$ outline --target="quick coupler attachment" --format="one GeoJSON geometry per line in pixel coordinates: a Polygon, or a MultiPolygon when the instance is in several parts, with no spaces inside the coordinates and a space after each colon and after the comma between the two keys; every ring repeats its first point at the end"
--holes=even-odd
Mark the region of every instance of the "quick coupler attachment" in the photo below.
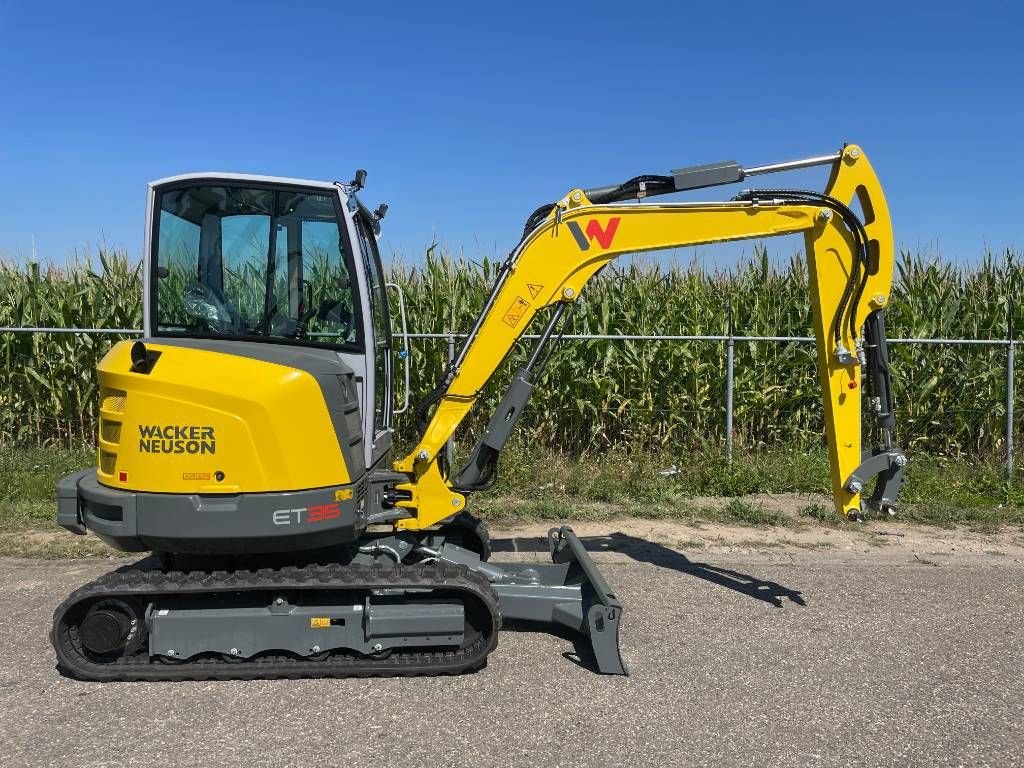
{"type": "Polygon", "coordinates": [[[526,563],[486,563],[500,573],[489,577],[498,599],[503,619],[556,624],[587,636],[590,641],[598,671],[604,674],[629,675],[619,650],[619,629],[623,608],[578,537],[569,527],[552,528],[548,534],[549,551],[553,562],[549,565],[526,563]]]}
{"type": "Polygon", "coordinates": [[[896,499],[904,480],[903,475],[907,460],[905,454],[896,447],[887,449],[878,448],[862,453],[862,462],[844,484],[847,491],[851,493],[861,493],[872,478],[877,478],[874,488],[869,496],[862,497],[864,506],[876,512],[891,515],[895,514],[896,499]]]}

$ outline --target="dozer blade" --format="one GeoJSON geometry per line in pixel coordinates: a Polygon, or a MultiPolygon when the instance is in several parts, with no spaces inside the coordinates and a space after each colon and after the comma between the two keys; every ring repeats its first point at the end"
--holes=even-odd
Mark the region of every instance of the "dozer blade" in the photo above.
{"type": "Polygon", "coordinates": [[[501,563],[488,563],[503,574],[491,584],[498,596],[503,618],[550,623],[566,627],[589,637],[598,669],[602,674],[629,675],[621,656],[619,646],[619,629],[623,608],[578,537],[570,527],[551,528],[548,534],[549,550],[553,563],[549,565],[501,563]]]}

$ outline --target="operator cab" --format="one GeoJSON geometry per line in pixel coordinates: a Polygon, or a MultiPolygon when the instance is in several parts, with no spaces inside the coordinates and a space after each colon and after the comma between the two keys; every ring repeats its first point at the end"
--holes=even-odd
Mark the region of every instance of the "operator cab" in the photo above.
{"type": "Polygon", "coordinates": [[[393,375],[392,340],[383,271],[376,239],[380,222],[354,196],[356,186],[287,179],[227,174],[193,174],[151,183],[147,241],[152,245],[146,267],[145,328],[147,337],[197,339],[303,347],[316,354],[334,354],[353,370],[364,417],[363,434],[374,438],[365,442],[366,464],[371,467],[385,457],[391,444],[393,375]]]}

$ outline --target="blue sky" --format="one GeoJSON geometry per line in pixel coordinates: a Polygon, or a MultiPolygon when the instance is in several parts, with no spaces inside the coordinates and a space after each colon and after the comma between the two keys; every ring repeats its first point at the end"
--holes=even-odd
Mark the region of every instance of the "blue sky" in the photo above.
{"type": "MultiPolygon", "coordinates": [[[[35,234],[39,257],[59,261],[99,239],[140,254],[147,181],[192,170],[222,170],[347,180],[358,166],[369,170],[366,203],[389,202],[383,245],[412,260],[434,239],[473,257],[504,252],[517,241],[526,214],[575,186],[593,186],[724,158],[753,165],[830,152],[848,140],[864,145],[886,187],[899,244],[970,262],[986,247],[1024,246],[1024,163],[1020,146],[1024,113],[1024,73],[1019,40],[1024,14],[1016,3],[527,3],[268,3],[0,2],[0,256],[26,258],[35,234]]],[[[807,171],[785,180],[787,184],[820,186],[821,177],[807,171]]]]}

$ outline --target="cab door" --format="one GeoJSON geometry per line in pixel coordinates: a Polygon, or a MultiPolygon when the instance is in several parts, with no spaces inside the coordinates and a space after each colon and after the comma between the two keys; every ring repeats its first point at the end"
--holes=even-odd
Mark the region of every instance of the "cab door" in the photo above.
{"type": "Polygon", "coordinates": [[[370,330],[367,340],[367,367],[372,370],[372,399],[373,409],[371,430],[372,438],[368,447],[368,466],[374,466],[389,453],[392,444],[393,422],[393,344],[385,281],[375,233],[375,225],[367,217],[364,210],[360,208],[353,217],[359,244],[363,271],[366,277],[366,290],[370,313],[368,326],[370,330]]]}

